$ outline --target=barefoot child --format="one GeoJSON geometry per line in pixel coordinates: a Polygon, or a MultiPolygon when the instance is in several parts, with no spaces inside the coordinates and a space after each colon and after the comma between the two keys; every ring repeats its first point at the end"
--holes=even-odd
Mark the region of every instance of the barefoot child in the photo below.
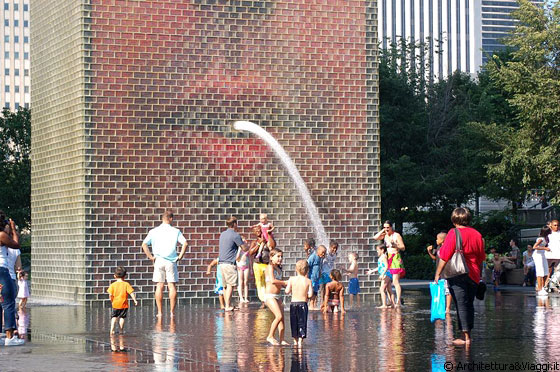
{"type": "Polygon", "coordinates": [[[314,252],[308,257],[307,261],[309,265],[309,273],[308,275],[311,280],[313,288],[313,296],[310,301],[310,310],[318,310],[317,303],[317,298],[319,291],[320,287],[320,283],[322,263],[325,257],[326,253],[326,249],[324,245],[320,245],[315,252],[314,252]]]}
{"type": "Polygon", "coordinates": [[[338,248],[339,246],[337,242],[333,240],[331,240],[329,245],[329,249],[322,263],[321,271],[320,286],[320,298],[324,298],[326,284],[328,284],[331,280],[330,274],[331,270],[335,269],[335,265],[336,261],[338,248]]]}
{"type": "Polygon", "coordinates": [[[245,251],[239,248],[237,253],[236,262],[238,273],[238,292],[240,300],[240,303],[249,303],[248,296],[248,283],[250,263],[249,250],[245,251]]]}
{"type": "Polygon", "coordinates": [[[107,291],[110,295],[110,299],[112,304],[112,314],[110,334],[115,334],[115,329],[117,321],[119,322],[120,333],[122,334],[124,330],[124,324],[128,309],[128,295],[132,298],[136,306],[138,305],[134,291],[134,290],[130,284],[124,280],[128,271],[120,266],[115,269],[114,278],[117,280],[110,285],[107,291]]]}
{"type": "Polygon", "coordinates": [[[382,303],[383,304],[377,307],[382,309],[394,306],[393,305],[393,300],[394,302],[391,286],[392,275],[388,269],[387,247],[383,244],[381,244],[376,247],[376,249],[378,256],[378,262],[377,260],[378,267],[368,271],[368,276],[376,272],[379,274],[379,280],[381,281],[380,292],[382,303]],[[389,298],[389,305],[387,302],[387,298],[389,298]]]}
{"type": "MultiPolygon", "coordinates": [[[[430,256],[436,263],[436,268],[438,263],[439,258],[438,253],[448,233],[444,232],[440,232],[436,237],[436,248],[434,249],[432,245],[427,247],[427,251],[430,256]]],[[[451,309],[452,297],[449,291],[448,282],[446,279],[444,282],[445,293],[446,299],[446,313],[450,313],[451,309]]]]}
{"type": "Polygon", "coordinates": [[[339,270],[333,269],[330,273],[331,281],[326,285],[325,290],[325,294],[324,299],[322,305],[322,309],[323,313],[327,313],[330,309],[334,313],[340,312],[343,314],[345,313],[344,300],[344,287],[341,282],[342,276],[339,270]]]}
{"type": "Polygon", "coordinates": [[[306,260],[301,260],[296,263],[296,276],[289,278],[285,292],[287,294],[292,294],[290,309],[290,320],[292,337],[294,338],[294,346],[302,347],[304,338],[306,338],[307,333],[308,299],[312,297],[313,291],[311,280],[307,276],[309,270],[309,266],[306,260]]]}
{"type": "Polygon", "coordinates": [[[284,310],[280,292],[282,288],[288,284],[282,280],[282,270],[281,268],[283,252],[280,250],[275,248],[270,251],[270,263],[267,267],[265,273],[266,288],[265,301],[266,305],[271,311],[275,317],[271,325],[267,340],[272,345],[288,345],[288,343],[284,341],[284,331],[285,327],[284,322],[284,310]],[[278,329],[279,335],[279,341],[274,338],[276,329],[278,329]]]}
{"type": "Polygon", "coordinates": [[[357,277],[358,273],[358,254],[354,252],[348,254],[348,258],[350,265],[348,269],[344,269],[345,273],[349,276],[349,281],[348,292],[350,295],[350,307],[353,307],[354,300],[354,296],[356,297],[356,301],[358,306],[360,306],[360,300],[359,296],[360,290],[359,282],[357,277]]]}
{"type": "Polygon", "coordinates": [[[18,291],[17,298],[19,298],[20,299],[19,304],[19,309],[25,309],[27,301],[30,295],[30,293],[28,281],[28,276],[27,272],[21,270],[18,274],[18,291]]]}
{"type": "MultiPolygon", "coordinates": [[[[225,309],[225,305],[224,301],[223,292],[224,288],[223,287],[223,282],[220,270],[218,265],[217,270],[216,273],[216,278],[214,290],[214,293],[218,294],[219,298],[220,305],[220,309],[225,309]]],[[[206,275],[210,275],[211,271],[214,266],[217,266],[219,262],[218,258],[216,258],[209,264],[207,268],[206,275]]]]}

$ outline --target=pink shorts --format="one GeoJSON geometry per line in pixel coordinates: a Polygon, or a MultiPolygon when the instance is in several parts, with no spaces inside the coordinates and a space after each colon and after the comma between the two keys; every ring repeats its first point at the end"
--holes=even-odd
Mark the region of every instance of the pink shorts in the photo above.
{"type": "Polygon", "coordinates": [[[238,266],[237,268],[239,272],[242,272],[249,269],[249,266],[238,266]]]}

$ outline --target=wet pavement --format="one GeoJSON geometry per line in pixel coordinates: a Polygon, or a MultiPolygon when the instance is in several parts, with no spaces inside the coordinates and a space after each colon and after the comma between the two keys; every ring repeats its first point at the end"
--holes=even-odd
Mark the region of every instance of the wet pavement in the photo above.
{"type": "MultiPolygon", "coordinates": [[[[159,323],[154,316],[154,307],[142,306],[130,309],[124,335],[109,336],[110,309],[63,306],[31,305],[27,311],[30,318],[30,342],[21,347],[0,347],[0,371],[7,371],[237,371],[438,371],[466,369],[468,361],[474,367],[480,363],[502,363],[487,366],[499,371],[505,365],[507,370],[533,370],[540,366],[541,370],[560,370],[554,363],[560,361],[560,297],[554,296],[541,301],[530,291],[510,291],[506,288],[494,293],[491,288],[484,302],[475,301],[476,319],[472,346],[468,349],[452,346],[454,314],[445,321],[430,322],[430,300],[428,291],[423,289],[404,290],[405,306],[400,310],[379,310],[371,303],[365,303],[358,309],[349,310],[346,315],[311,312],[308,323],[309,336],[301,353],[291,347],[268,347],[265,340],[272,317],[270,312],[254,303],[231,314],[206,305],[194,306],[179,305],[177,314],[173,320],[166,314],[159,323]],[[125,348],[128,352],[111,352],[112,346],[117,349],[125,348]]],[[[291,342],[288,316],[286,322],[286,340],[291,342]]]]}

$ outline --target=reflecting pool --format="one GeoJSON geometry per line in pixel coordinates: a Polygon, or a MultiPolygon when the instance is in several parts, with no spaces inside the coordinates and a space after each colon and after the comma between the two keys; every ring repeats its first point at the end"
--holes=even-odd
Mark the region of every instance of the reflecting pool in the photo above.
{"type": "MultiPolygon", "coordinates": [[[[154,316],[154,307],[142,306],[130,309],[124,335],[109,336],[110,309],[63,306],[34,306],[30,308],[30,343],[20,348],[0,347],[0,360],[9,357],[14,361],[14,370],[27,365],[23,370],[47,370],[51,364],[55,370],[158,371],[190,370],[195,371],[340,371],[348,372],[369,371],[435,371],[456,370],[465,364],[495,363],[493,367],[527,367],[519,370],[531,370],[538,363],[549,363],[548,370],[554,370],[554,362],[560,360],[560,296],[541,299],[528,292],[490,291],[483,302],[475,301],[476,318],[472,346],[467,349],[450,345],[454,334],[454,313],[444,321],[430,322],[430,301],[428,290],[409,290],[404,292],[405,306],[399,310],[378,310],[373,303],[365,303],[358,309],[351,309],[345,315],[310,312],[308,323],[308,337],[302,351],[289,347],[268,346],[265,340],[272,317],[269,311],[252,304],[230,314],[208,306],[178,306],[178,312],[173,319],[166,314],[159,322],[154,316]],[[112,351],[126,349],[125,353],[112,351]]],[[[286,341],[291,342],[288,311],[286,311],[286,341]]]]}

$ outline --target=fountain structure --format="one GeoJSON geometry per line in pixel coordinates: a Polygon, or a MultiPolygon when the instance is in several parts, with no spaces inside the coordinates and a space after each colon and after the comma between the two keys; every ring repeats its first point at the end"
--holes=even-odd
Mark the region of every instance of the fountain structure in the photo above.
{"type": "MultiPolygon", "coordinates": [[[[142,238],[158,223],[165,208],[175,211],[175,224],[183,231],[191,247],[180,267],[179,300],[197,302],[214,299],[212,278],[203,275],[207,264],[217,256],[217,240],[230,214],[239,217],[241,232],[249,238],[249,226],[257,223],[260,212],[266,212],[277,228],[275,235],[279,247],[285,251],[287,273],[292,272],[295,261],[304,257],[302,241],[319,233],[319,241],[337,240],[342,248],[338,265],[347,265],[346,251],[359,251],[363,269],[375,265],[372,236],[380,224],[380,206],[376,2],[363,0],[255,1],[188,0],[117,1],[113,0],[55,2],[35,0],[31,11],[31,43],[33,80],[32,167],[32,289],[35,297],[46,297],[86,303],[103,303],[115,266],[124,265],[141,299],[151,300],[154,288],[150,265],[141,249],[142,238]],[[253,134],[232,129],[235,121],[250,121],[265,130],[292,160],[297,172],[288,171],[266,142],[253,134]],[[292,178],[299,173],[300,185],[295,186],[292,178]],[[297,190],[308,189],[308,198],[297,190]],[[305,208],[310,201],[316,208],[305,208]]],[[[374,279],[361,275],[364,293],[373,292],[374,279]]]]}

